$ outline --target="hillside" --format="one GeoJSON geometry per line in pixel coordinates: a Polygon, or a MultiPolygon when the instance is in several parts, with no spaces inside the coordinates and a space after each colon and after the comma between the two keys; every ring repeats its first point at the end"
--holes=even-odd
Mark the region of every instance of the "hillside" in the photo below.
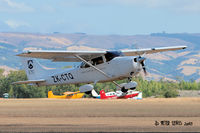
{"type": "MultiPolygon", "coordinates": [[[[148,58],[146,62],[148,72],[150,72],[146,78],[151,79],[156,79],[165,78],[169,80],[175,80],[181,78],[187,80],[193,80],[200,81],[200,34],[186,34],[188,33],[180,34],[176,34],[156,33],[149,35],[134,35],[130,36],[110,35],[105,36],[101,35],[88,35],[83,33],[71,34],[62,34],[58,33],[52,34],[45,34],[17,33],[0,33],[0,66],[4,66],[6,68],[20,69],[21,65],[19,61],[19,57],[15,57],[16,54],[29,49],[46,49],[69,50],[114,50],[125,49],[142,48],[153,47],[168,46],[185,45],[189,47],[185,50],[177,51],[160,53],[152,55],[144,55],[148,58]]],[[[39,61],[45,65],[49,67],[61,67],[67,65],[75,65],[68,63],[54,63],[44,60],[39,61]]]]}

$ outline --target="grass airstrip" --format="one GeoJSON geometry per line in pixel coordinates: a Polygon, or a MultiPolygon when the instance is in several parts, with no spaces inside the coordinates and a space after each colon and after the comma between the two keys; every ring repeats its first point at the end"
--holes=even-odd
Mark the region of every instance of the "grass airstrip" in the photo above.
{"type": "Polygon", "coordinates": [[[142,100],[118,99],[107,100],[93,99],[49,99],[45,98],[43,99],[0,99],[0,132],[57,132],[91,132],[95,131],[102,132],[106,131],[109,132],[113,131],[115,132],[130,131],[128,132],[139,131],[200,131],[200,98],[168,98],[170,99],[162,98],[146,98],[142,100]]]}

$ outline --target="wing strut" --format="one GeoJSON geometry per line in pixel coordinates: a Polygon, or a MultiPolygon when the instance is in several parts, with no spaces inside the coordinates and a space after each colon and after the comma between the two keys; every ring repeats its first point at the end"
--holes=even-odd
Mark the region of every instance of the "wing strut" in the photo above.
{"type": "MultiPolygon", "coordinates": [[[[104,72],[93,65],[89,62],[85,60],[78,55],[75,55],[75,57],[76,57],[87,64],[91,67],[93,68],[105,76],[105,77],[110,78],[111,78],[109,75],[104,72]]],[[[115,85],[121,88],[122,88],[119,84],[114,81],[112,81],[115,85]]]]}

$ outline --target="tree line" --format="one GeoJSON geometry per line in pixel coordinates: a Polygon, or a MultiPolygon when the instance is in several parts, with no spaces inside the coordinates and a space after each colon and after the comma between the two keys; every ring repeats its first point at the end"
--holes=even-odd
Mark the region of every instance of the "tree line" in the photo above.
{"type": "MultiPolygon", "coordinates": [[[[6,76],[3,75],[4,70],[0,68],[0,97],[3,97],[4,92],[5,93],[9,93],[9,97],[12,98],[43,98],[47,97],[48,91],[52,90],[54,94],[59,95],[60,95],[64,92],[69,91],[78,91],[80,86],[84,84],[78,84],[74,85],[72,84],[68,85],[48,86],[42,86],[40,87],[23,84],[19,85],[14,85],[11,83],[18,81],[22,81],[27,80],[27,75],[26,77],[25,71],[20,70],[18,71],[12,71],[6,76]]],[[[143,97],[152,97],[150,96],[159,97],[167,97],[165,98],[172,97],[177,97],[178,95],[178,90],[200,90],[200,82],[198,83],[194,81],[185,81],[183,80],[175,82],[165,81],[164,80],[156,81],[152,80],[150,81],[145,80],[141,77],[136,77],[132,79],[138,83],[136,90],[141,91],[142,91],[143,95],[143,97]]],[[[97,83],[94,88],[98,93],[103,89],[107,92],[110,91],[116,91],[116,87],[113,83],[109,82],[105,82],[107,83],[97,83]]],[[[121,81],[117,81],[118,84],[123,83],[128,81],[126,80],[119,80],[121,81]]],[[[88,94],[87,97],[91,97],[88,94]]]]}

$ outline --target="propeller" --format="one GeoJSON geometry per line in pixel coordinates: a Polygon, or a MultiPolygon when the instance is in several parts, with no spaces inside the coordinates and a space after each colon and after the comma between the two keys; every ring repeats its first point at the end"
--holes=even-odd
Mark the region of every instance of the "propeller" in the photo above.
{"type": "Polygon", "coordinates": [[[143,70],[145,74],[146,75],[147,75],[146,66],[145,68],[144,59],[141,63],[143,70]]]}
{"type": "MultiPolygon", "coordinates": [[[[142,66],[142,68],[146,77],[147,73],[144,61],[145,60],[147,59],[145,57],[141,57],[140,53],[141,55],[141,53],[137,52],[139,56],[138,58],[134,58],[135,63],[136,62],[139,62],[142,66]]],[[[135,48],[139,50],[139,48],[137,44],[135,44],[135,48]]],[[[144,56],[147,54],[145,53],[142,54],[144,56]]]]}
{"type": "Polygon", "coordinates": [[[137,59],[137,63],[138,61],[142,66],[143,72],[144,70],[145,75],[147,75],[147,73],[144,61],[147,59],[144,57],[139,56],[137,59]]]}

